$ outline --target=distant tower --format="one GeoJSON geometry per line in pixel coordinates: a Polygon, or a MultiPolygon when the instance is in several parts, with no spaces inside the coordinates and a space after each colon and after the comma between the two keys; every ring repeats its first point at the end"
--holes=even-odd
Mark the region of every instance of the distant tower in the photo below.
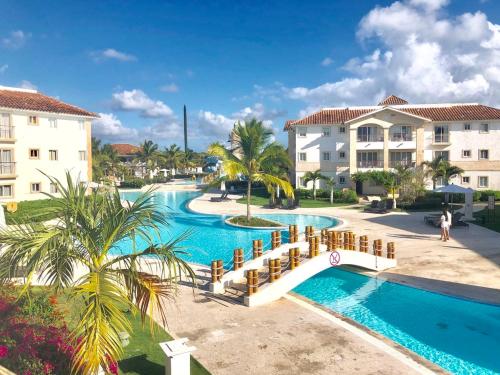
{"type": "Polygon", "coordinates": [[[186,154],[188,146],[187,139],[187,117],[186,106],[185,104],[183,108],[184,118],[184,150],[186,154]]]}

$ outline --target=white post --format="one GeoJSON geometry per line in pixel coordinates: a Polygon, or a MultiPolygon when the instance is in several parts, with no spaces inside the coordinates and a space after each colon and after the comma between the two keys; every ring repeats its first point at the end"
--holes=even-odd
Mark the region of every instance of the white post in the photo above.
{"type": "Polygon", "coordinates": [[[196,350],[196,348],[187,346],[186,344],[188,340],[187,338],[181,338],[181,339],[164,342],[159,344],[166,356],[165,365],[165,375],[190,375],[190,356],[192,352],[196,350]]]}
{"type": "Polygon", "coordinates": [[[465,201],[464,214],[464,218],[467,219],[472,220],[473,218],[473,194],[472,192],[469,192],[465,193],[465,201]]]}

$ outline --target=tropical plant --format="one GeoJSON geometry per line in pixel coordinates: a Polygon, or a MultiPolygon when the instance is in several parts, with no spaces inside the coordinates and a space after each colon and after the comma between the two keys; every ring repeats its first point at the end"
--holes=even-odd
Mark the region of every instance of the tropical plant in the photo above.
{"type": "Polygon", "coordinates": [[[127,309],[139,313],[144,321],[147,314],[154,316],[166,323],[165,302],[173,297],[179,279],[184,276],[194,281],[194,273],[187,263],[179,258],[178,242],[184,239],[186,234],[165,244],[157,244],[159,227],[167,224],[167,216],[154,202],[151,190],[139,196],[135,202],[123,204],[117,189],[100,193],[93,191],[88,195],[84,185],[72,180],[71,175],[67,172],[65,185],[55,178],[47,176],[50,182],[57,185],[60,197],[49,196],[54,205],[46,210],[56,213],[59,219],[55,224],[35,223],[9,226],[0,230],[0,243],[4,244],[0,258],[0,282],[4,284],[13,276],[23,273],[26,277],[25,291],[35,278],[60,291],[65,290],[71,303],[77,301],[82,304],[79,321],[71,333],[75,350],[73,361],[73,372],[89,374],[96,374],[100,367],[106,369],[109,363],[119,358],[122,352],[120,332],[131,332],[131,324],[126,313],[127,309]],[[120,256],[109,256],[118,245],[126,247],[120,256]],[[145,258],[155,260],[154,270],[140,260],[145,258]]]}
{"type": "Polygon", "coordinates": [[[183,161],[183,153],[180,148],[180,147],[175,144],[171,144],[168,148],[166,147],[164,151],[165,159],[166,164],[168,168],[173,169],[177,172],[180,166],[182,165],[183,161]]]}
{"type": "MultiPolygon", "coordinates": [[[[285,147],[277,143],[272,144],[268,147],[273,148],[272,152],[274,155],[274,157],[263,161],[261,166],[263,171],[268,174],[272,175],[286,181],[289,181],[289,169],[292,164],[285,147]]],[[[273,205],[275,200],[275,196],[279,196],[280,186],[275,184],[271,184],[267,186],[273,205]]]]}
{"type": "Polygon", "coordinates": [[[137,155],[137,159],[141,162],[145,164],[148,170],[154,170],[158,165],[160,161],[161,157],[160,153],[158,151],[158,145],[150,140],[146,140],[140,145],[140,149],[137,155]]]}
{"type": "Polygon", "coordinates": [[[267,164],[286,162],[282,159],[288,158],[288,155],[282,153],[282,148],[277,147],[277,143],[270,143],[272,134],[272,130],[264,126],[262,122],[254,119],[244,123],[236,122],[233,132],[233,150],[228,150],[219,143],[215,143],[209,146],[208,152],[221,158],[223,165],[223,170],[225,174],[222,178],[230,180],[237,180],[243,177],[247,182],[247,220],[250,220],[251,214],[250,210],[251,188],[253,182],[261,182],[270,190],[276,185],[283,189],[286,196],[293,198],[294,196],[293,188],[289,182],[264,171],[262,166],[267,164]]]}
{"type": "Polygon", "coordinates": [[[424,162],[423,164],[426,168],[425,170],[426,176],[431,178],[433,185],[433,190],[435,190],[437,181],[438,178],[442,178],[445,185],[448,185],[451,178],[464,172],[462,168],[455,166],[451,165],[449,161],[443,158],[444,157],[440,155],[429,162],[424,162]]]}
{"type": "Polygon", "coordinates": [[[449,185],[449,180],[454,177],[458,175],[464,174],[464,170],[460,167],[451,165],[448,161],[445,161],[442,170],[442,174],[443,180],[445,185],[449,185]]]}
{"type": "Polygon", "coordinates": [[[325,179],[326,184],[330,191],[330,204],[332,204],[333,206],[334,198],[334,190],[336,183],[335,177],[329,177],[325,179]]]}
{"type": "Polygon", "coordinates": [[[327,179],[327,177],[322,174],[320,170],[315,170],[317,171],[309,171],[304,174],[304,181],[307,185],[308,181],[313,183],[313,188],[312,186],[313,192],[313,199],[316,200],[316,181],[322,180],[323,179],[327,179]]]}

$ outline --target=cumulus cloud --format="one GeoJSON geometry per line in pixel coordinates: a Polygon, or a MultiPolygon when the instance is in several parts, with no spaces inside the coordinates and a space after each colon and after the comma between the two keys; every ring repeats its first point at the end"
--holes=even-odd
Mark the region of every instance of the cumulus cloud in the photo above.
{"type": "Polygon", "coordinates": [[[227,137],[232,129],[236,120],[232,118],[227,117],[221,114],[217,114],[209,111],[199,110],[197,118],[197,126],[200,131],[200,135],[207,135],[207,136],[215,139],[219,139],[222,137],[227,137]]]}
{"type": "Polygon", "coordinates": [[[114,109],[137,112],[143,117],[153,118],[168,117],[173,117],[174,115],[172,109],[162,101],[152,99],[141,90],[137,89],[127,90],[113,94],[112,99],[112,105],[114,109]]]}
{"type": "Polygon", "coordinates": [[[112,48],[109,48],[104,50],[98,51],[92,51],[89,56],[96,62],[101,62],[107,60],[115,60],[123,62],[129,62],[137,60],[136,56],[123,52],[117,50],[112,48]]]}
{"type": "Polygon", "coordinates": [[[31,33],[27,33],[21,30],[14,30],[16,31],[11,31],[8,35],[8,36],[2,38],[1,41],[2,46],[12,49],[18,49],[24,46],[25,45],[27,40],[31,37],[31,33]]]}
{"type": "Polygon", "coordinates": [[[260,121],[261,121],[267,126],[271,126],[276,118],[285,116],[288,113],[284,110],[280,110],[276,109],[267,110],[263,103],[256,103],[252,106],[245,107],[238,111],[231,116],[237,120],[241,120],[246,121],[255,118],[260,121]]]}
{"type": "Polygon", "coordinates": [[[325,67],[329,66],[333,63],[333,59],[329,58],[331,57],[327,57],[325,58],[321,61],[321,65],[325,67]]]}
{"type": "Polygon", "coordinates": [[[395,94],[408,99],[413,103],[434,102],[481,102],[497,106],[500,102],[500,25],[490,22],[483,12],[466,13],[453,17],[448,16],[444,10],[449,1],[445,0],[407,0],[395,2],[385,7],[377,6],[362,18],[358,26],[357,35],[360,42],[367,46],[374,44],[378,46],[365,56],[352,58],[346,62],[343,68],[348,74],[339,80],[322,84],[316,87],[294,87],[285,89],[285,96],[291,99],[304,101],[308,106],[303,113],[322,107],[338,105],[375,104],[383,97],[389,94],[395,94]]]}
{"type": "Polygon", "coordinates": [[[179,87],[174,83],[170,83],[170,84],[163,85],[160,89],[161,91],[169,93],[174,93],[179,91],[179,87]]]}
{"type": "Polygon", "coordinates": [[[20,88],[33,90],[37,90],[37,86],[31,82],[27,80],[22,80],[18,85],[20,88]]]}
{"type": "Polygon", "coordinates": [[[0,66],[0,74],[6,73],[5,72],[8,68],[8,64],[4,64],[0,66]]]}
{"type": "Polygon", "coordinates": [[[137,138],[138,134],[138,130],[130,127],[125,127],[115,114],[111,113],[99,113],[99,117],[93,121],[93,126],[92,131],[94,136],[104,139],[108,141],[115,142],[137,138]]]}

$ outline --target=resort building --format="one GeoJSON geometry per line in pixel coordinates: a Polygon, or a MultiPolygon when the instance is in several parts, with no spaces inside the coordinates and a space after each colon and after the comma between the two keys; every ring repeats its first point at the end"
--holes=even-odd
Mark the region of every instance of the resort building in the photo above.
{"type": "Polygon", "coordinates": [[[57,194],[57,189],[43,173],[65,181],[65,172],[69,170],[74,178],[82,182],[92,181],[91,122],[97,115],[72,105],[65,103],[32,90],[13,88],[0,86],[0,202],[29,200],[47,198],[43,193],[57,194]]]}
{"type": "MultiPolygon", "coordinates": [[[[389,170],[397,165],[421,166],[424,161],[431,161],[440,155],[454,165],[464,169],[464,174],[453,178],[450,182],[475,189],[500,189],[500,109],[474,103],[446,104],[410,104],[405,100],[391,95],[375,106],[366,106],[325,108],[301,119],[286,121],[285,129],[288,133],[288,148],[293,164],[291,177],[297,187],[305,187],[304,173],[320,169],[325,176],[336,177],[337,187],[355,187],[349,176],[359,171],[376,170],[389,170]]],[[[365,182],[356,186],[357,193],[370,194],[380,193],[380,188],[365,182]]],[[[323,187],[324,181],[318,181],[319,187],[323,187]]],[[[312,187],[312,181],[307,187],[312,187]]]]}

